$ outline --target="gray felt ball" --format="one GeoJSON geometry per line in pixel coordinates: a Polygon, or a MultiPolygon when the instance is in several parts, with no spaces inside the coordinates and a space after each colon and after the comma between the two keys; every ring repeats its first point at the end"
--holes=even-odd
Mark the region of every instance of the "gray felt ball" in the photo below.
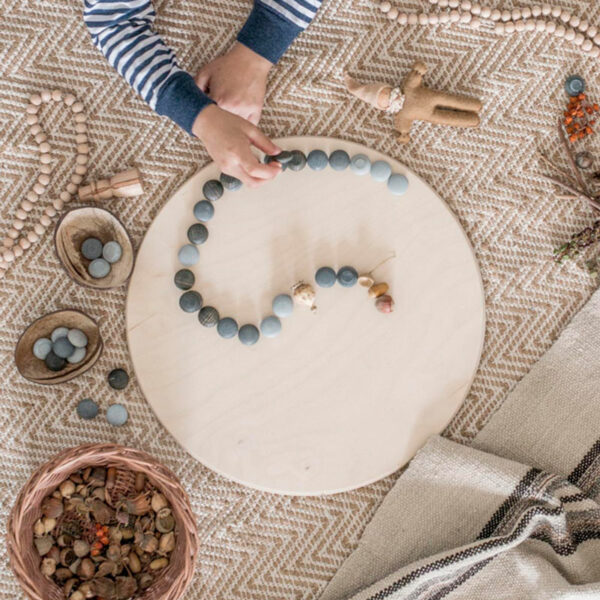
{"type": "Polygon", "coordinates": [[[224,318],[220,319],[217,325],[217,331],[220,336],[227,339],[235,337],[238,331],[238,327],[237,322],[233,319],[229,317],[224,318]]]}
{"type": "Polygon", "coordinates": [[[275,315],[281,318],[285,318],[290,316],[293,311],[293,301],[292,297],[287,294],[278,294],[274,299],[272,303],[272,308],[275,315]]]}
{"type": "Polygon", "coordinates": [[[57,372],[61,370],[66,366],[66,362],[64,358],[59,357],[51,350],[47,355],[44,361],[48,369],[54,372],[57,372]]]}
{"type": "Polygon", "coordinates": [[[110,273],[111,269],[110,263],[103,258],[97,258],[92,260],[88,266],[88,272],[90,276],[96,279],[100,279],[106,277],[110,273]]]}
{"type": "Polygon", "coordinates": [[[203,200],[196,203],[193,210],[194,215],[197,220],[204,222],[208,221],[213,218],[214,214],[214,207],[212,203],[206,200],[203,200]]]}
{"type": "Polygon", "coordinates": [[[360,176],[368,174],[370,172],[371,164],[370,159],[366,155],[362,154],[357,154],[352,157],[350,165],[352,172],[360,176]]]}
{"type": "Polygon", "coordinates": [[[114,389],[120,390],[125,388],[129,382],[129,375],[124,369],[120,368],[116,368],[111,371],[108,375],[108,382],[110,386],[114,389]]]}
{"type": "Polygon", "coordinates": [[[273,315],[272,315],[265,318],[261,321],[260,328],[262,335],[268,338],[272,338],[277,336],[281,331],[282,327],[281,322],[279,318],[273,315]]]}
{"type": "Polygon", "coordinates": [[[109,424],[116,426],[121,426],[125,424],[128,420],[128,412],[126,408],[121,404],[114,404],[109,406],[106,412],[106,418],[109,424]]]}
{"type": "Polygon", "coordinates": [[[108,262],[112,264],[117,262],[121,259],[122,255],[122,247],[118,242],[114,241],[110,241],[103,245],[102,253],[102,257],[108,262]]]}
{"type": "Polygon", "coordinates": [[[239,190],[242,186],[242,182],[238,178],[228,175],[224,173],[221,173],[219,178],[221,183],[225,189],[231,191],[235,191],[239,190]]]}
{"type": "Polygon", "coordinates": [[[88,341],[88,337],[82,330],[75,328],[68,330],[67,339],[77,348],[83,348],[87,345],[88,341]]]}
{"type": "Polygon", "coordinates": [[[288,164],[289,170],[296,172],[301,170],[305,168],[307,161],[306,157],[303,152],[295,149],[292,153],[292,157],[288,164]]]}
{"type": "Polygon", "coordinates": [[[62,337],[66,337],[68,334],[69,330],[67,327],[61,326],[56,328],[52,331],[50,338],[52,342],[56,341],[58,338],[62,337]]]}
{"type": "Polygon", "coordinates": [[[213,202],[221,198],[223,194],[224,190],[223,186],[221,182],[217,180],[208,180],[203,186],[202,190],[204,195],[206,199],[213,202]]]}
{"type": "Polygon", "coordinates": [[[74,352],[67,358],[68,363],[73,364],[78,364],[86,357],[87,351],[85,347],[75,348],[74,352]]]}
{"type": "Polygon", "coordinates": [[[208,230],[204,224],[200,223],[195,223],[188,228],[187,235],[188,238],[191,243],[198,245],[205,243],[208,237],[208,230]]]}
{"type": "Polygon", "coordinates": [[[177,271],[174,277],[174,282],[177,288],[184,290],[188,290],[192,288],[195,282],[195,277],[192,271],[188,269],[181,269],[177,271]]]}
{"type": "Polygon", "coordinates": [[[192,266],[196,264],[199,259],[199,252],[195,245],[190,244],[186,244],[180,248],[178,254],[178,258],[180,262],[183,266],[192,266]]]}
{"type": "Polygon", "coordinates": [[[353,267],[349,266],[344,266],[338,270],[337,277],[338,282],[344,287],[351,287],[355,285],[358,279],[358,273],[353,267]]]}
{"type": "Polygon", "coordinates": [[[53,342],[52,351],[59,357],[65,359],[72,355],[75,350],[75,346],[69,341],[67,337],[62,337],[53,342]]]}
{"type": "Polygon", "coordinates": [[[292,152],[284,150],[278,154],[273,157],[273,159],[281,164],[285,164],[289,163],[292,159],[293,157],[292,152]]]}
{"type": "Polygon", "coordinates": [[[338,171],[344,170],[349,166],[350,162],[350,158],[347,152],[343,150],[336,150],[332,152],[329,158],[329,163],[333,170],[338,171]]]}
{"type": "Polygon", "coordinates": [[[327,288],[331,287],[335,284],[336,280],[336,272],[332,268],[328,267],[321,267],[316,271],[315,276],[315,281],[320,287],[327,288]]]}
{"type": "Polygon", "coordinates": [[[313,150],[308,154],[307,159],[307,163],[310,169],[317,171],[320,171],[326,168],[329,162],[327,154],[321,150],[313,150]]]}
{"type": "Polygon", "coordinates": [[[246,324],[239,328],[238,337],[241,343],[248,346],[253,345],[257,342],[260,336],[259,330],[254,325],[250,324],[246,324]]]}
{"type": "Polygon", "coordinates": [[[216,308],[209,306],[204,306],[199,312],[198,319],[201,324],[206,327],[212,327],[216,326],[219,321],[219,314],[216,308]]]}
{"type": "Polygon", "coordinates": [[[387,162],[382,160],[379,160],[372,163],[370,171],[372,177],[375,181],[382,182],[386,182],[390,176],[392,172],[391,166],[387,162]]]}
{"type": "Polygon", "coordinates": [[[103,244],[98,238],[90,237],[85,239],[81,245],[80,251],[85,258],[89,260],[93,260],[100,257],[102,254],[103,244]]]}
{"type": "Polygon", "coordinates": [[[40,360],[44,360],[48,354],[52,349],[52,343],[50,339],[42,337],[43,338],[39,338],[34,342],[32,350],[34,356],[40,360]]]}
{"type": "Polygon", "coordinates": [[[405,175],[395,173],[390,176],[387,182],[388,188],[393,195],[399,196],[405,194],[408,188],[408,180],[405,175]]]}
{"type": "Polygon", "coordinates": [[[191,313],[201,310],[203,300],[201,295],[197,291],[191,290],[185,292],[180,296],[179,303],[181,309],[185,312],[191,313]]]}
{"type": "Polygon", "coordinates": [[[98,404],[91,399],[87,398],[80,401],[77,406],[76,410],[79,417],[88,420],[95,418],[99,411],[98,404]]]}

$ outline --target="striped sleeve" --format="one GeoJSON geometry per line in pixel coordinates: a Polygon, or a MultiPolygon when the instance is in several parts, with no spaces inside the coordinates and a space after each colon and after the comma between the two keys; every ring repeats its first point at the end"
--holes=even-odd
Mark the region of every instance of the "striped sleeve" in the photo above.
{"type": "Polygon", "coordinates": [[[316,15],[322,0],[255,0],[253,8],[246,23],[238,35],[238,41],[273,63],[276,63],[299,33],[306,29],[316,15]]]}
{"type": "Polygon", "coordinates": [[[192,77],[178,66],[173,52],[152,29],[155,13],[151,0],[84,0],[84,19],[94,43],[104,55],[108,61],[149,105],[160,114],[168,116],[185,130],[191,133],[193,124],[200,111],[212,101],[197,86],[192,77]]]}

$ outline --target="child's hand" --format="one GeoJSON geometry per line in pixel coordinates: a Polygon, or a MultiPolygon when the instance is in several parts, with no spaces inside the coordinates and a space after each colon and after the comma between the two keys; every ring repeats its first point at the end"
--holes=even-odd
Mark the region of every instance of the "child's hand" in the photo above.
{"type": "Polygon", "coordinates": [[[251,152],[251,145],[256,147],[269,155],[277,154],[282,151],[255,126],[248,121],[238,116],[232,114],[213,104],[203,109],[197,117],[192,129],[193,133],[204,142],[207,150],[216,163],[223,172],[239,179],[251,187],[255,187],[275,177],[281,170],[281,165],[275,160],[267,165],[260,163],[256,156],[251,152]]]}
{"type": "Polygon", "coordinates": [[[248,120],[254,124],[258,124],[261,115],[266,88],[267,76],[273,64],[237,41],[228,53],[210,62],[200,70],[195,79],[198,87],[212,98],[221,108],[248,120]]]}

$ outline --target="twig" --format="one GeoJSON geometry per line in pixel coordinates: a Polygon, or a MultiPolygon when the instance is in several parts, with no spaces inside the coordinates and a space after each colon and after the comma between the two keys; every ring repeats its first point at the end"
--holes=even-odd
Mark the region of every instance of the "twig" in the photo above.
{"type": "Polygon", "coordinates": [[[564,177],[568,180],[574,185],[577,183],[571,176],[547,158],[543,153],[539,152],[540,157],[547,165],[555,170],[564,177]]]}
{"type": "Polygon", "coordinates": [[[575,178],[579,185],[586,195],[588,194],[587,188],[579,170],[577,166],[574,158],[572,154],[568,139],[564,130],[561,120],[559,118],[558,123],[559,136],[564,147],[570,164],[574,174],[575,178]]]}
{"type": "Polygon", "coordinates": [[[560,263],[564,258],[575,258],[580,252],[580,250],[592,245],[600,239],[600,221],[596,221],[592,227],[588,227],[579,233],[572,236],[570,241],[562,245],[554,250],[554,257],[556,261],[560,263]]]}
{"type": "Polygon", "coordinates": [[[559,179],[553,176],[545,175],[546,178],[557,186],[561,187],[572,194],[580,198],[587,200],[592,207],[599,211],[600,211],[600,202],[599,202],[587,194],[578,189],[566,184],[559,179]]]}

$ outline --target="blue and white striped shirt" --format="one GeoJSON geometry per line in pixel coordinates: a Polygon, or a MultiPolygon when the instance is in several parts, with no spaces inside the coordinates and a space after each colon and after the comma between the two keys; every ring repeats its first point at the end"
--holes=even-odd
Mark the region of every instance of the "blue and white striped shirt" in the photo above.
{"type": "MultiPolygon", "coordinates": [[[[192,76],[178,66],[174,53],[153,30],[152,26],[156,15],[151,0],[84,0],[84,20],[95,44],[111,64],[149,105],[160,114],[168,116],[189,133],[199,112],[213,101],[196,86],[192,76]]],[[[273,63],[277,62],[298,34],[310,24],[320,6],[321,0],[255,0],[254,6],[244,26],[238,35],[238,41],[273,63]]]]}

